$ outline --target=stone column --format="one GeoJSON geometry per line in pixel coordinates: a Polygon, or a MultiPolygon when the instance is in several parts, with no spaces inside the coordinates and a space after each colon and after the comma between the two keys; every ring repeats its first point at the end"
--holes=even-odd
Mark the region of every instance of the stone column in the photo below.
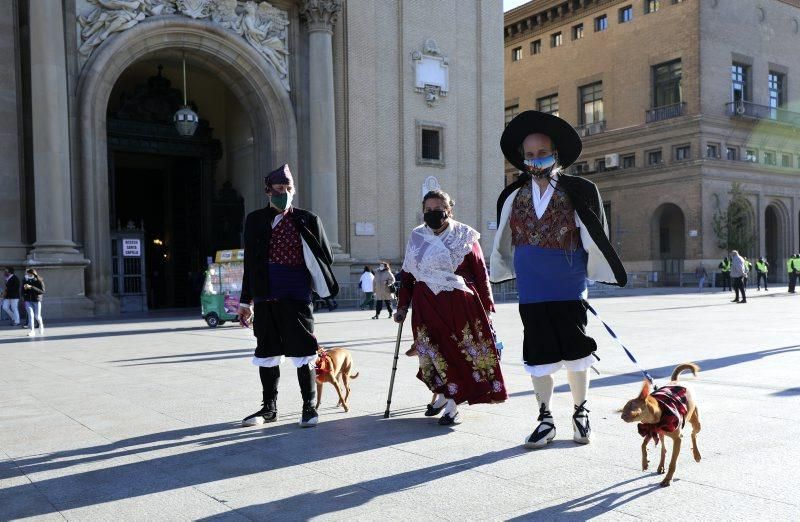
{"type": "MultiPolygon", "coordinates": [[[[77,250],[73,241],[70,166],[70,139],[68,119],[68,91],[63,8],[60,0],[29,1],[30,35],[30,77],[32,108],[32,137],[36,242],[33,250],[28,254],[27,265],[35,268],[47,279],[48,303],[51,317],[85,316],[93,314],[93,303],[85,297],[84,272],[89,262],[77,250]]],[[[94,226],[108,226],[108,223],[98,223],[94,226]]]]}
{"type": "Polygon", "coordinates": [[[30,3],[30,35],[33,159],[35,195],[36,237],[34,257],[50,257],[62,254],[77,254],[72,238],[71,188],[70,177],[70,143],[69,138],[65,42],[62,1],[45,0],[30,3]]]}
{"type": "Polygon", "coordinates": [[[329,240],[335,251],[341,250],[338,239],[338,215],[336,139],[332,36],[334,23],[341,8],[341,0],[307,0],[301,9],[301,13],[307,24],[309,36],[309,55],[310,169],[312,210],[320,216],[329,240]]]}

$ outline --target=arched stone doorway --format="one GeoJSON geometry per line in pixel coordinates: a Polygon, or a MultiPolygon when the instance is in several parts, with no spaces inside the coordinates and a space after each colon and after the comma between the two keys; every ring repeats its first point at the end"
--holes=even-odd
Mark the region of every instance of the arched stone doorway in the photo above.
{"type": "Polygon", "coordinates": [[[764,254],[771,268],[769,276],[771,282],[782,282],[786,280],[786,271],[785,262],[790,254],[790,250],[788,230],[788,214],[784,206],[778,202],[768,204],[765,210],[764,221],[764,225],[765,236],[764,238],[765,250],[764,254]]]}
{"type": "Polygon", "coordinates": [[[84,249],[92,263],[87,270],[86,282],[87,294],[95,303],[95,314],[118,312],[118,304],[112,294],[112,267],[110,235],[110,208],[107,129],[107,110],[112,90],[123,72],[135,63],[149,58],[186,56],[189,66],[201,67],[217,76],[243,106],[248,117],[253,140],[252,176],[247,187],[241,187],[247,210],[251,210],[261,203],[262,182],[259,176],[271,166],[286,162],[295,164],[297,159],[297,132],[295,115],[290,98],[273,69],[242,39],[209,22],[175,16],[147,20],[105,42],[83,67],[78,87],[80,115],[82,178],[84,249]]]}
{"type": "Polygon", "coordinates": [[[653,253],[653,259],[660,261],[664,285],[670,285],[679,284],[685,258],[685,243],[686,229],[684,213],[679,206],[673,203],[664,203],[655,210],[652,221],[653,253]]]}

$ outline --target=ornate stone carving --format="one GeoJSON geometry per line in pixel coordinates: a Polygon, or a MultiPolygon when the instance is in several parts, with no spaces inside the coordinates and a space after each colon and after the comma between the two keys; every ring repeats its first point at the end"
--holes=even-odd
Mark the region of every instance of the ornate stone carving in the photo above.
{"type": "Polygon", "coordinates": [[[427,39],[424,43],[422,51],[413,51],[411,55],[415,70],[415,91],[424,95],[427,106],[432,107],[440,96],[445,97],[449,91],[449,60],[441,51],[434,39],[427,39]]]}
{"type": "Polygon", "coordinates": [[[308,25],[310,31],[326,31],[331,32],[341,9],[341,0],[307,0],[300,11],[301,14],[308,25]]]}
{"type": "MultiPolygon", "coordinates": [[[[284,87],[290,91],[288,76],[288,14],[266,2],[234,0],[78,0],[77,11],[77,28],[79,43],[79,51],[84,64],[96,48],[112,35],[129,29],[148,17],[177,14],[197,19],[208,19],[218,25],[243,37],[276,70],[284,87]]],[[[335,3],[339,9],[338,1],[319,2],[320,4],[335,3]]],[[[330,9],[323,6],[316,10],[322,12],[330,9]]]]}

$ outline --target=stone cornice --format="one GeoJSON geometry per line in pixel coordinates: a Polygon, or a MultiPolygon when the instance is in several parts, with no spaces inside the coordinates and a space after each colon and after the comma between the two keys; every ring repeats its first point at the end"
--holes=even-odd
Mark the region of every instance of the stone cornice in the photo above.
{"type": "Polygon", "coordinates": [[[341,0],[306,0],[300,10],[300,14],[306,23],[308,27],[309,32],[322,31],[332,33],[335,22],[342,7],[341,0]]]}

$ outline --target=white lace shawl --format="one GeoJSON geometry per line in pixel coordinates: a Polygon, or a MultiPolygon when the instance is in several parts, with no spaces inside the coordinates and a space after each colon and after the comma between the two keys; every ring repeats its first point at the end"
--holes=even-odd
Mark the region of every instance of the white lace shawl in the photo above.
{"type": "Polygon", "coordinates": [[[456,269],[462,263],[465,256],[471,251],[474,244],[480,238],[480,234],[469,226],[451,219],[448,228],[439,236],[435,235],[431,229],[425,225],[421,225],[413,229],[406,250],[402,269],[413,275],[417,281],[424,282],[431,290],[435,294],[456,289],[473,294],[462,277],[455,274],[456,269]]]}

